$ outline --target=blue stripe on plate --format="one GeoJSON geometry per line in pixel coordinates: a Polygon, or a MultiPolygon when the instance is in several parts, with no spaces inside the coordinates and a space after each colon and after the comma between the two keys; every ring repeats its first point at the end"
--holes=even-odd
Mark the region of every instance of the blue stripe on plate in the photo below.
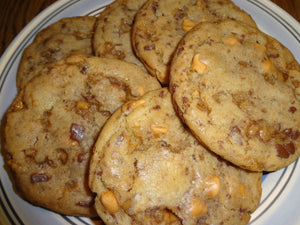
{"type": "Polygon", "coordinates": [[[89,13],[86,14],[86,16],[95,16],[99,14],[106,6],[101,6],[103,7],[100,7],[94,10],[89,12],[89,13]]]}
{"type": "Polygon", "coordinates": [[[8,197],[6,193],[3,185],[1,179],[0,182],[0,189],[3,194],[4,198],[5,199],[1,199],[0,204],[1,202],[1,206],[5,212],[9,221],[12,223],[10,224],[16,224],[14,218],[17,220],[20,225],[24,225],[23,221],[21,219],[16,212],[14,208],[10,202],[8,197]],[[9,207],[10,211],[9,213],[8,210],[6,206],[5,208],[4,201],[6,202],[9,207]]]}
{"type": "MultiPolygon", "coordinates": [[[[252,220],[250,221],[249,225],[252,224],[262,216],[274,203],[280,196],[283,192],[285,188],[289,182],[293,175],[298,163],[298,159],[297,159],[294,164],[292,168],[292,170],[288,176],[288,177],[283,186],[278,192],[275,198],[273,198],[270,204],[266,206],[265,207],[263,211],[252,220]]],[[[284,176],[287,170],[287,168],[285,168],[282,173],[280,177],[277,181],[276,184],[268,194],[267,197],[259,204],[262,205],[265,201],[269,200],[268,199],[273,193],[275,191],[277,186],[280,182],[284,176]]]]}
{"type": "Polygon", "coordinates": [[[89,225],[91,224],[85,221],[81,218],[79,217],[74,218],[78,221],[79,221],[83,224],[85,225],[89,225]]]}
{"type": "MultiPolygon", "coordinates": [[[[285,188],[289,182],[292,176],[293,175],[298,163],[298,159],[297,159],[294,164],[292,168],[292,170],[289,175],[286,181],[281,189],[282,190],[279,190],[276,196],[266,208],[254,219],[250,221],[249,225],[254,223],[257,220],[270,208],[283,192],[285,188]]],[[[277,184],[279,184],[281,180],[284,176],[287,170],[287,168],[285,168],[282,173],[280,177],[276,183],[276,184],[271,191],[272,192],[269,192],[267,196],[260,204],[261,205],[270,197],[275,190],[277,186],[277,184]]]]}
{"type": "Polygon", "coordinates": [[[279,23],[287,30],[288,30],[291,35],[299,42],[300,42],[300,34],[298,30],[292,26],[281,16],[276,12],[271,9],[266,5],[263,4],[263,1],[257,0],[247,0],[251,3],[262,10],[266,13],[272,17],[279,23]]]}
{"type": "Polygon", "coordinates": [[[72,221],[68,216],[62,215],[61,215],[63,219],[65,219],[69,224],[74,225],[78,225],[78,224],[72,221]]]}

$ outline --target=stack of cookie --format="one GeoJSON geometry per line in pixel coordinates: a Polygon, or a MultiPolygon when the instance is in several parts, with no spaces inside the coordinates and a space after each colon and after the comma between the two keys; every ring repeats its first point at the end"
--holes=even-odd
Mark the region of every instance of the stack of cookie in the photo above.
{"type": "Polygon", "coordinates": [[[24,51],[17,76],[18,95],[6,113],[5,136],[5,159],[11,171],[15,186],[23,198],[39,206],[68,215],[93,217],[98,214],[106,224],[247,224],[260,202],[262,172],[282,169],[294,162],[300,155],[300,119],[299,110],[300,66],[289,50],[276,40],[259,30],[253,19],[230,0],[137,0],[115,0],[97,17],[77,17],[63,19],[40,32],[30,46],[24,51]]]}

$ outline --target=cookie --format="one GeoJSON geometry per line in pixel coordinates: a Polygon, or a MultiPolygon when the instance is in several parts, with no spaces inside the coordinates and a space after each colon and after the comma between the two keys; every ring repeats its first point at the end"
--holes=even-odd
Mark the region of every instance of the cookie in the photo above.
{"type": "Polygon", "coordinates": [[[89,161],[91,149],[98,134],[104,123],[116,109],[127,101],[138,98],[148,91],[160,88],[158,81],[136,65],[113,59],[107,59],[85,55],[76,55],[49,64],[22,89],[10,107],[6,115],[5,134],[5,160],[13,175],[13,180],[17,189],[23,198],[34,204],[63,214],[75,216],[96,216],[93,204],[93,196],[88,187],[87,178],[89,161]]]}
{"type": "Polygon", "coordinates": [[[92,54],[92,43],[93,29],[95,22],[95,17],[89,16],[64,18],[48,26],[38,33],[32,43],[24,50],[19,66],[17,77],[17,88],[21,89],[35,74],[34,70],[42,67],[44,64],[53,62],[59,60],[77,53],[88,54],[92,54]]]}
{"type": "Polygon", "coordinates": [[[185,1],[175,0],[149,0],[137,13],[133,27],[132,36],[133,48],[137,55],[151,74],[156,77],[163,85],[168,85],[169,79],[169,69],[173,53],[175,50],[178,43],[185,33],[189,30],[196,24],[202,21],[208,21],[221,20],[227,18],[231,18],[242,21],[252,26],[256,26],[256,24],[248,14],[239,8],[230,0],[189,0],[185,1]]]}
{"type": "Polygon", "coordinates": [[[116,0],[106,7],[105,9],[97,18],[93,40],[93,45],[94,51],[96,56],[111,58],[115,58],[127,61],[144,67],[143,65],[135,55],[132,48],[131,43],[131,29],[134,19],[134,17],[139,8],[143,5],[146,0],[116,0]]]}
{"type": "Polygon", "coordinates": [[[250,218],[250,213],[256,209],[260,201],[262,172],[250,172],[231,165],[203,147],[199,143],[183,125],[173,108],[170,94],[167,88],[164,88],[149,92],[139,99],[127,102],[114,113],[104,126],[95,145],[90,167],[89,184],[92,191],[96,193],[95,200],[95,206],[99,215],[106,224],[247,224],[250,218]]]}
{"type": "Polygon", "coordinates": [[[204,145],[213,151],[234,164],[253,171],[271,171],[280,169],[293,163],[300,156],[300,67],[291,52],[278,41],[257,29],[232,20],[225,20],[214,23],[210,22],[199,24],[182,39],[174,56],[170,74],[170,88],[178,113],[182,119],[204,145]]]}

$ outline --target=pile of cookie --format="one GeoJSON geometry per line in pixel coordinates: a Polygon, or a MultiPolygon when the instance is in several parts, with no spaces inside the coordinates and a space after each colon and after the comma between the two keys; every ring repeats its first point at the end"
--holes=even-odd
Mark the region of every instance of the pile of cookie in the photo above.
{"type": "Polygon", "coordinates": [[[17,75],[18,94],[6,113],[4,126],[5,142],[4,156],[16,189],[23,198],[33,204],[65,215],[94,217],[99,216],[107,224],[247,224],[260,203],[262,175],[264,171],[270,172],[286,167],[298,159],[300,140],[300,66],[290,51],[275,39],[260,31],[253,18],[229,0],[116,0],[109,5],[97,17],[83,16],[62,19],[39,32],[33,42],[24,50],[17,75]]]}

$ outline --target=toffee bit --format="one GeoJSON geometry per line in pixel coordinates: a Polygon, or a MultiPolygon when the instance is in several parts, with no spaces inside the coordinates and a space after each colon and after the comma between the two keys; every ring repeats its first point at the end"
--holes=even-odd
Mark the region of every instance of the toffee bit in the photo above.
{"type": "Polygon", "coordinates": [[[153,2],[152,5],[152,9],[154,12],[155,14],[158,6],[158,2],[153,2]]]}
{"type": "Polygon", "coordinates": [[[98,176],[102,176],[103,172],[104,171],[99,171],[95,174],[98,176]]]}
{"type": "Polygon", "coordinates": [[[170,86],[170,90],[173,94],[179,86],[179,85],[175,83],[170,86]]]}
{"type": "Polygon", "coordinates": [[[182,102],[185,104],[189,102],[189,99],[187,97],[183,96],[182,98],[182,102]]]}
{"type": "Polygon", "coordinates": [[[77,162],[80,163],[84,161],[84,154],[83,153],[79,153],[77,156],[77,162]]]}
{"type": "Polygon", "coordinates": [[[177,55],[180,55],[184,49],[184,47],[179,47],[177,50],[177,55]]]}
{"type": "Polygon", "coordinates": [[[241,131],[238,126],[233,126],[231,129],[231,133],[241,133],[241,131]]]}
{"type": "Polygon", "coordinates": [[[157,105],[153,107],[154,110],[158,110],[162,108],[158,105],[157,105]]]}
{"type": "Polygon", "coordinates": [[[300,137],[300,132],[297,130],[293,131],[291,134],[291,138],[294,140],[298,139],[299,135],[300,137]]]}
{"type": "Polygon", "coordinates": [[[292,132],[292,129],[291,128],[287,128],[282,131],[285,135],[289,136],[292,132]]]}
{"type": "Polygon", "coordinates": [[[13,101],[12,105],[10,106],[9,111],[15,112],[18,111],[22,110],[24,107],[24,105],[20,98],[17,98],[17,99],[13,101]]]}
{"type": "Polygon", "coordinates": [[[72,180],[68,181],[66,184],[65,182],[65,186],[66,190],[71,191],[71,190],[76,188],[77,186],[77,181],[75,180],[72,180]]]}
{"type": "Polygon", "coordinates": [[[176,16],[174,16],[176,20],[179,20],[185,17],[186,16],[186,12],[187,8],[184,6],[183,8],[179,9],[178,10],[175,15],[176,16]]]}
{"type": "Polygon", "coordinates": [[[269,54],[269,56],[268,54],[269,58],[278,58],[279,56],[278,52],[277,54],[269,54]]]}
{"type": "Polygon", "coordinates": [[[155,50],[155,44],[150,44],[152,45],[148,45],[144,46],[144,50],[148,51],[153,50],[155,50]]]}
{"type": "Polygon", "coordinates": [[[159,94],[160,99],[161,98],[164,98],[164,91],[161,91],[159,94]]]}
{"type": "Polygon", "coordinates": [[[85,65],[81,68],[80,73],[85,74],[86,74],[87,70],[88,70],[88,66],[86,65],[85,65]]]}
{"type": "Polygon", "coordinates": [[[57,149],[56,148],[56,152],[58,160],[60,161],[62,165],[65,165],[67,163],[68,157],[68,153],[66,152],[67,151],[61,148],[57,149]]]}

